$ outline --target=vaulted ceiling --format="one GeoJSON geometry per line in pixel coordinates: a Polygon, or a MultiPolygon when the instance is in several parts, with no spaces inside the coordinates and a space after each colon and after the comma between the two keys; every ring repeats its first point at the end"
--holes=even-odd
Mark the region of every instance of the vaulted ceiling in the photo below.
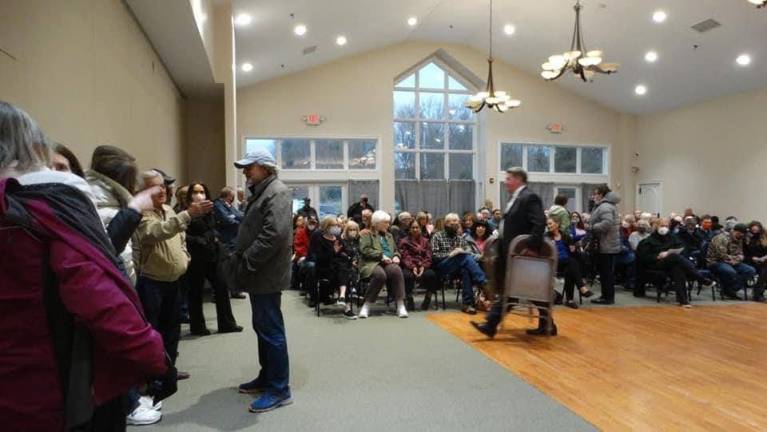
{"type": "MultiPolygon", "coordinates": [[[[724,95],[767,86],[767,9],[757,9],[746,0],[582,0],[584,7],[582,19],[585,41],[589,49],[604,49],[604,61],[621,63],[618,75],[597,76],[593,83],[583,83],[570,74],[553,83],[622,112],[642,114],[672,109],[724,95]],[[711,18],[722,25],[702,34],[690,26],[711,18]],[[668,17],[662,24],[654,23],[652,16],[655,10],[664,10],[668,17]],[[736,57],[747,53],[753,62],[747,67],[736,65],[736,57]],[[643,57],[649,49],[658,52],[658,61],[647,63],[643,57]],[[649,89],[644,96],[636,96],[634,89],[641,83],[649,89]]],[[[486,51],[488,46],[488,0],[234,0],[234,14],[247,13],[253,17],[250,25],[236,27],[237,64],[252,62],[254,70],[245,72],[238,68],[238,86],[244,86],[333,61],[339,58],[407,40],[461,43],[486,51]],[[292,30],[298,24],[305,24],[308,31],[302,36],[296,36],[292,30]],[[335,39],[340,34],[347,38],[347,45],[338,46],[335,39]],[[408,17],[417,17],[418,25],[410,27],[407,22],[408,17]],[[312,53],[304,54],[304,49],[317,47],[312,53]]],[[[539,75],[541,65],[549,56],[568,50],[572,34],[574,0],[494,0],[494,56],[532,74],[539,75]],[[507,23],[516,27],[513,36],[505,35],[504,28],[507,23]]],[[[474,71],[482,77],[486,71],[474,71]]]]}

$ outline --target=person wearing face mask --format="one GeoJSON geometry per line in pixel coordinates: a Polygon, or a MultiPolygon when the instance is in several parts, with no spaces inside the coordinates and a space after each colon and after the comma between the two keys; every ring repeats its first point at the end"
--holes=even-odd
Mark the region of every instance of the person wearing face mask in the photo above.
{"type": "MultiPolygon", "coordinates": [[[[227,285],[219,273],[217,268],[222,251],[222,243],[216,227],[216,218],[214,213],[210,212],[189,222],[186,232],[186,243],[191,259],[186,275],[189,289],[187,298],[190,318],[190,330],[193,335],[206,336],[212,333],[207,329],[203,309],[203,291],[205,279],[210,283],[214,291],[218,331],[220,333],[240,332],[244,329],[237,324],[232,312],[227,285]]],[[[187,193],[187,203],[211,203],[209,189],[204,183],[194,182],[189,185],[187,193]]]]}
{"type": "Polygon", "coordinates": [[[649,221],[642,219],[637,224],[637,230],[630,235],[628,239],[629,244],[632,250],[636,251],[641,241],[651,235],[652,229],[649,221]]]}
{"type": "Polygon", "coordinates": [[[420,283],[422,287],[426,289],[426,294],[421,307],[422,310],[428,310],[432,297],[436,291],[439,283],[436,273],[431,269],[432,265],[432,251],[429,240],[422,236],[422,229],[420,225],[417,221],[412,221],[409,228],[409,234],[401,239],[399,243],[399,247],[402,255],[402,268],[405,281],[406,299],[406,303],[409,310],[415,308],[412,292],[413,293],[416,282],[420,283]]]}
{"type": "Polygon", "coordinates": [[[371,214],[375,211],[374,207],[370,203],[367,194],[360,194],[360,200],[349,207],[347,214],[348,218],[355,221],[359,226],[363,226],[363,221],[362,214],[363,210],[369,210],[371,214]]]}
{"type": "Polygon", "coordinates": [[[749,265],[744,263],[744,253],[743,242],[748,229],[745,224],[735,224],[730,232],[724,231],[713,238],[709,246],[706,258],[708,268],[718,277],[722,284],[722,295],[730,299],[738,299],[737,292],[745,288],[745,282],[756,274],[756,270],[749,265]]]}
{"type": "Polygon", "coordinates": [[[753,294],[752,299],[756,302],[765,302],[764,292],[767,279],[767,235],[761,223],[757,221],[752,221],[749,225],[749,233],[748,240],[745,246],[746,261],[758,271],[759,277],[757,284],[753,289],[753,294]]]}
{"type": "Polygon", "coordinates": [[[350,320],[354,320],[358,317],[351,311],[351,304],[346,296],[351,294],[348,290],[357,283],[358,276],[359,246],[359,226],[355,221],[349,220],[344,227],[340,237],[339,243],[336,247],[336,257],[334,261],[335,271],[338,275],[339,283],[339,305],[344,306],[344,317],[350,320]]]}
{"type": "Polygon", "coordinates": [[[338,242],[341,231],[336,216],[330,215],[323,218],[319,229],[312,234],[310,239],[307,260],[314,263],[314,271],[309,273],[306,281],[309,297],[309,307],[315,307],[318,302],[328,305],[332,304],[331,295],[340,284],[337,275],[332,265],[337,253],[338,242]],[[328,280],[330,284],[319,284],[320,280],[328,280]]]}
{"type": "Polygon", "coordinates": [[[444,217],[444,230],[434,233],[431,239],[433,267],[439,277],[448,278],[456,274],[460,275],[462,288],[462,312],[472,315],[476,314],[474,290],[474,284],[481,288],[486,282],[486,276],[475,258],[467,241],[463,236],[459,235],[460,218],[456,213],[450,213],[444,217]]]}
{"type": "MultiPolygon", "coordinates": [[[[644,271],[652,271],[661,272],[671,275],[677,302],[684,307],[690,307],[687,288],[687,279],[699,282],[708,289],[713,282],[705,277],[697,270],[692,262],[680,254],[684,246],[677,236],[670,232],[670,221],[667,217],[657,220],[654,232],[640,243],[637,252],[641,276],[644,271]]],[[[634,292],[635,296],[644,296],[644,284],[640,282],[634,292]]]]}
{"type": "Polygon", "coordinates": [[[703,265],[702,256],[702,250],[705,240],[705,235],[701,230],[697,228],[697,222],[695,216],[689,216],[684,219],[684,223],[677,234],[684,247],[683,255],[694,262],[699,266],[703,265]]]}

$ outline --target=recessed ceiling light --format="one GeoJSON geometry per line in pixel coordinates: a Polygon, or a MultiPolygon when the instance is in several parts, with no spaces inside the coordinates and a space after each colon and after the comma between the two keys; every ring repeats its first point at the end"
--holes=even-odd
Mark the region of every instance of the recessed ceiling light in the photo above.
{"type": "Polygon", "coordinates": [[[667,20],[667,15],[665,11],[661,10],[658,10],[653,13],[652,18],[656,23],[662,23],[667,20]]]}
{"type": "Polygon", "coordinates": [[[235,18],[234,22],[236,26],[240,26],[240,27],[249,25],[252,21],[252,17],[250,14],[246,13],[239,13],[235,18]]]}
{"type": "Polygon", "coordinates": [[[336,43],[338,46],[342,46],[346,45],[347,41],[346,37],[342,35],[338,35],[336,39],[336,43]]]}
{"type": "Polygon", "coordinates": [[[241,70],[244,72],[249,72],[253,70],[253,66],[251,63],[247,62],[246,62],[241,65],[241,70]]]}
{"type": "Polygon", "coordinates": [[[407,21],[408,25],[412,27],[416,25],[417,25],[418,21],[419,20],[415,17],[409,17],[407,21]]]}
{"type": "Polygon", "coordinates": [[[503,29],[505,34],[509,36],[513,35],[514,34],[516,30],[514,25],[510,24],[506,24],[503,29]]]}
{"type": "Polygon", "coordinates": [[[294,27],[294,33],[299,36],[301,36],[305,35],[307,31],[307,27],[306,26],[302,24],[299,24],[294,27]]]}
{"type": "Polygon", "coordinates": [[[646,53],[644,58],[647,62],[652,63],[656,62],[658,58],[658,55],[656,51],[652,51],[652,50],[646,53]]]}
{"type": "Polygon", "coordinates": [[[647,92],[647,87],[644,85],[640,84],[635,87],[635,94],[641,96],[645,95],[647,92]]]}
{"type": "Polygon", "coordinates": [[[749,66],[752,60],[749,54],[742,54],[736,58],[736,63],[741,66],[749,66]]]}

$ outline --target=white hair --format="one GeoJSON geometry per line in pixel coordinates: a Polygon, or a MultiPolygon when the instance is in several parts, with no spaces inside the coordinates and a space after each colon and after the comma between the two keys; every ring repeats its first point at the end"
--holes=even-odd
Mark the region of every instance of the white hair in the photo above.
{"type": "Polygon", "coordinates": [[[389,222],[391,221],[391,217],[387,212],[380,210],[373,212],[371,219],[371,224],[375,225],[381,222],[389,222]]]}
{"type": "Polygon", "coordinates": [[[145,183],[149,180],[159,177],[163,180],[163,175],[159,172],[153,169],[145,171],[141,175],[142,181],[145,183]]]}
{"type": "Polygon", "coordinates": [[[405,211],[402,211],[398,216],[398,220],[399,222],[403,222],[405,218],[412,218],[412,216],[409,212],[405,211]]]}
{"type": "Polygon", "coordinates": [[[459,215],[456,213],[449,213],[444,217],[445,222],[452,220],[459,221],[461,220],[459,215]]]}
{"type": "Polygon", "coordinates": [[[6,102],[0,101],[0,171],[15,172],[17,175],[32,171],[36,171],[49,165],[51,158],[51,147],[45,136],[34,120],[24,111],[6,102]]]}

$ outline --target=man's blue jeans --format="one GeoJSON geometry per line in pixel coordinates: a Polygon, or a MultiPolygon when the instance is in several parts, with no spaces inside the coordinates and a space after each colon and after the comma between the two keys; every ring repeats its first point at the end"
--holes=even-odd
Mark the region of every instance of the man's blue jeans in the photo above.
{"type": "Polygon", "coordinates": [[[288,351],[284,321],[280,308],[281,304],[281,293],[271,293],[273,294],[249,295],[252,309],[252,324],[258,338],[258,352],[261,369],[257,379],[265,384],[269,392],[276,394],[282,394],[289,390],[289,366],[288,351]]]}
{"type": "Polygon", "coordinates": [[[460,272],[462,283],[462,297],[464,305],[473,305],[475,300],[474,297],[473,284],[484,285],[487,278],[472,254],[461,254],[456,256],[443,259],[434,268],[440,277],[446,277],[460,272]]]}
{"type": "Polygon", "coordinates": [[[742,263],[734,265],[722,262],[717,262],[709,266],[710,270],[719,278],[723,286],[723,289],[726,294],[734,295],[739,291],[745,287],[745,282],[756,274],[756,270],[752,266],[742,263]]]}

